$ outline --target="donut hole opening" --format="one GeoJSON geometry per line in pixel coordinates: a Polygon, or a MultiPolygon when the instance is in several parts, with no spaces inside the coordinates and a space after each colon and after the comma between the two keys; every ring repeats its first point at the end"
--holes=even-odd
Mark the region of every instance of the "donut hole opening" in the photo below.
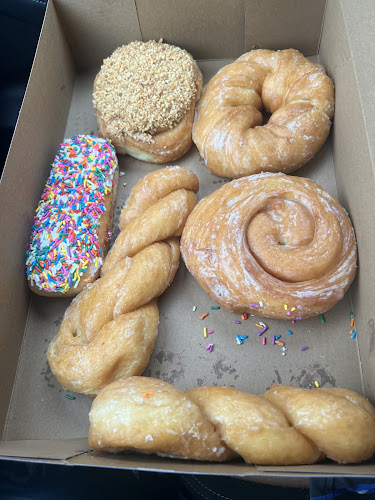
{"type": "Polygon", "coordinates": [[[263,126],[267,124],[269,120],[272,115],[273,114],[263,109],[262,114],[263,118],[262,125],[263,126]]]}

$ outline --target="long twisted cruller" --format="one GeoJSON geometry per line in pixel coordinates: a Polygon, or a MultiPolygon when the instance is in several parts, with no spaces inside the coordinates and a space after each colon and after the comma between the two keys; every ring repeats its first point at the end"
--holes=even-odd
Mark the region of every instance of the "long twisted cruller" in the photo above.
{"type": "Polygon", "coordinates": [[[180,458],[217,461],[224,461],[240,455],[246,462],[262,465],[291,465],[316,463],[327,457],[340,463],[351,463],[360,462],[371,457],[375,450],[375,410],[365,398],[351,390],[322,388],[309,390],[290,386],[274,385],[260,397],[227,387],[199,387],[183,392],[167,383],[156,379],[143,377],[131,377],[111,383],[98,396],[91,407],[89,441],[93,450],[119,451],[132,450],[180,458]]]}
{"type": "Polygon", "coordinates": [[[56,378],[64,388],[94,396],[106,385],[117,379],[142,373],[148,362],[156,339],[159,316],[155,298],[162,294],[172,281],[179,265],[179,237],[188,216],[196,204],[198,181],[193,173],[179,167],[168,167],[149,174],[136,185],[121,216],[121,232],[103,265],[102,277],[89,286],[74,299],[65,314],[58,334],[51,342],[47,355],[50,367],[56,378]]]}

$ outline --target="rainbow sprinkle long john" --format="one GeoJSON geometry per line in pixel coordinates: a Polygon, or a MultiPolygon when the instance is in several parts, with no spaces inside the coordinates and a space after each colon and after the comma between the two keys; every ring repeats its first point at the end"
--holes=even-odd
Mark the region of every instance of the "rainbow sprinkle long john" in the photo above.
{"type": "Polygon", "coordinates": [[[108,141],[97,137],[80,135],[71,138],[62,143],[53,163],[51,172],[47,181],[39,204],[36,211],[26,258],[26,271],[28,279],[36,291],[65,293],[72,287],[77,288],[80,280],[90,263],[93,263],[96,269],[102,264],[102,251],[99,241],[100,216],[105,212],[105,198],[113,191],[115,174],[118,168],[117,160],[114,148],[108,141]]]}

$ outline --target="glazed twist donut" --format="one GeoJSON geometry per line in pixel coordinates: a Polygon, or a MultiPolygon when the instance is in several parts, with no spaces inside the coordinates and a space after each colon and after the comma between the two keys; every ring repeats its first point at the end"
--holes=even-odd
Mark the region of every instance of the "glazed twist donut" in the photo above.
{"type": "Polygon", "coordinates": [[[187,267],[207,293],[222,306],[234,312],[249,312],[259,316],[286,319],[301,319],[320,314],[330,309],[342,298],[355,276],[357,255],[354,231],[346,213],[339,203],[311,180],[279,174],[264,173],[232,181],[202,200],[191,214],[185,227],[181,241],[181,252],[187,267]]]}
{"type": "Polygon", "coordinates": [[[334,109],[334,85],[322,66],[312,63],[296,50],[289,49],[274,52],[269,50],[256,50],[243,55],[233,63],[222,68],[211,80],[205,88],[196,111],[196,116],[193,129],[193,140],[209,168],[214,174],[225,177],[236,178],[265,171],[289,173],[305,164],[316,155],[328,136],[334,109]],[[263,107],[272,114],[266,125],[262,126],[263,118],[261,111],[263,107]]]}
{"type": "Polygon", "coordinates": [[[94,402],[89,416],[90,420],[89,442],[92,449],[118,452],[126,450],[132,450],[180,458],[217,461],[225,461],[239,455],[247,462],[262,465],[291,465],[315,463],[327,457],[340,463],[356,463],[370,458],[375,450],[375,410],[367,400],[353,391],[342,389],[303,389],[289,386],[275,385],[262,396],[257,396],[227,387],[200,387],[183,392],[165,382],[156,379],[143,377],[132,377],[112,383],[102,390],[94,402]]]}
{"type": "MultiPolygon", "coordinates": [[[[129,376],[141,374],[147,365],[156,339],[159,317],[155,299],[170,285],[178,268],[180,255],[177,235],[181,232],[184,222],[196,203],[195,193],[184,189],[172,190],[180,178],[182,185],[189,178],[194,189],[198,190],[198,182],[194,174],[177,167],[155,172],[140,181],[135,189],[135,194],[139,191],[147,198],[148,189],[152,189],[150,178],[162,186],[158,192],[173,191],[144,211],[135,224],[129,223],[115,242],[110,261],[106,266],[104,275],[94,283],[89,285],[72,302],[65,314],[57,336],[51,342],[47,355],[51,370],[63,388],[93,396],[112,381],[129,376]],[[169,234],[164,227],[151,237],[151,229],[163,224],[167,219],[170,223],[169,234]],[[134,228],[134,234],[126,230],[129,226],[134,228]],[[119,242],[124,247],[119,249],[119,242]],[[173,224],[173,213],[176,219],[173,224]]],[[[136,206],[146,208],[143,200],[137,202],[133,192],[129,201],[129,209],[136,206]]]]}
{"type": "Polygon", "coordinates": [[[175,166],[163,168],[149,174],[134,187],[127,203],[120,216],[120,232],[101,269],[102,276],[124,257],[132,257],[143,248],[155,241],[160,241],[173,236],[180,236],[186,221],[197,202],[196,193],[200,187],[197,177],[189,170],[175,166]]]}

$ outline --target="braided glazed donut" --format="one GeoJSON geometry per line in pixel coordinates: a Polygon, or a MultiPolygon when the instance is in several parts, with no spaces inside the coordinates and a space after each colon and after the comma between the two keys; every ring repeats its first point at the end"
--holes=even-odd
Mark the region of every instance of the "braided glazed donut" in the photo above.
{"type": "Polygon", "coordinates": [[[343,207],[320,187],[310,180],[283,174],[263,173],[233,181],[225,185],[201,201],[190,215],[181,239],[181,252],[187,267],[207,293],[224,308],[240,313],[249,312],[258,316],[286,319],[302,319],[323,313],[332,308],[342,298],[355,276],[357,253],[353,227],[343,207]]]}
{"type": "Polygon", "coordinates": [[[149,174],[138,182],[134,188],[120,216],[120,232],[101,269],[102,276],[125,257],[132,257],[143,248],[155,241],[160,241],[173,236],[180,236],[189,215],[197,203],[196,194],[199,188],[199,181],[193,172],[178,166],[173,166],[160,169],[149,174]]]}
{"type": "Polygon", "coordinates": [[[239,455],[247,462],[262,465],[291,465],[316,463],[326,456],[340,463],[356,463],[370,458],[375,451],[375,410],[367,400],[353,391],[342,389],[303,389],[289,386],[275,385],[262,396],[256,396],[228,387],[200,387],[183,392],[165,382],[156,379],[143,377],[132,377],[112,383],[102,390],[94,402],[89,416],[90,420],[89,443],[92,449],[116,452],[130,450],[188,459],[224,461],[239,455]]]}
{"type": "Polygon", "coordinates": [[[85,288],[72,302],[65,314],[59,332],[50,344],[47,355],[51,370],[63,388],[89,395],[96,395],[103,387],[117,379],[141,374],[147,365],[156,340],[159,316],[155,298],[162,294],[172,281],[178,268],[180,255],[177,235],[181,234],[183,225],[196,202],[196,194],[187,187],[198,190],[198,181],[194,174],[179,167],[171,167],[154,172],[139,181],[129,199],[129,209],[124,207],[125,218],[128,210],[143,207],[144,213],[135,220],[135,224],[129,223],[117,238],[102,277],[85,288]],[[154,187],[155,182],[161,195],[165,194],[164,198],[151,201],[154,187]],[[180,183],[188,188],[173,191],[180,183]],[[142,195],[148,199],[150,206],[146,207],[142,195]],[[134,193],[142,193],[139,203],[134,193]],[[169,231],[162,224],[169,222],[169,231]],[[157,230],[160,224],[162,231],[157,230]],[[134,232],[128,231],[129,226],[134,232]]]}
{"type": "Polygon", "coordinates": [[[205,88],[196,110],[196,116],[193,128],[193,140],[208,167],[214,174],[225,177],[236,178],[265,171],[289,173],[304,165],[315,156],[324,143],[328,136],[334,109],[334,85],[322,66],[312,63],[296,50],[290,49],[278,51],[255,50],[245,54],[233,63],[222,68],[211,80],[205,88]],[[261,111],[263,107],[272,114],[267,124],[262,127],[263,117],[261,111]]]}

